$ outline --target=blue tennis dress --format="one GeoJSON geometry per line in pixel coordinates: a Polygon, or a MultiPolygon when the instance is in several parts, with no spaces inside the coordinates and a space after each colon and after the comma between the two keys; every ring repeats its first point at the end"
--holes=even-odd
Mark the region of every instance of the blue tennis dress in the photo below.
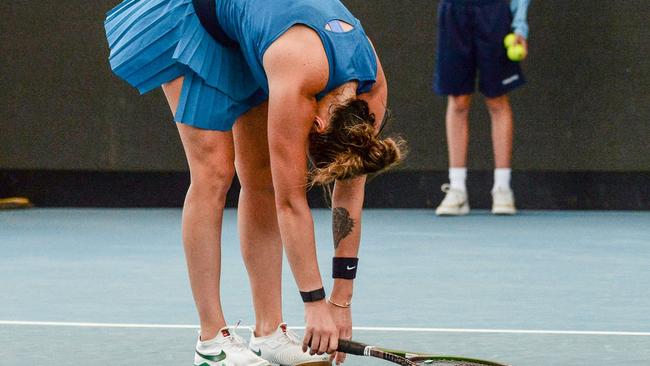
{"type": "Polygon", "coordinates": [[[203,27],[195,11],[192,0],[126,0],[106,15],[105,28],[110,50],[110,64],[114,73],[136,88],[143,94],[181,76],[185,77],[175,121],[203,129],[229,131],[239,116],[268,99],[269,87],[263,66],[263,56],[268,47],[291,27],[297,24],[303,24],[315,30],[321,38],[330,65],[330,77],[327,85],[318,98],[347,82],[354,80],[359,81],[358,94],[368,92],[376,81],[377,63],[374,51],[360,23],[339,0],[216,0],[217,20],[222,29],[240,47],[229,47],[215,40],[203,27]],[[338,19],[351,25],[355,28],[348,32],[327,29],[326,24],[338,19]]]}

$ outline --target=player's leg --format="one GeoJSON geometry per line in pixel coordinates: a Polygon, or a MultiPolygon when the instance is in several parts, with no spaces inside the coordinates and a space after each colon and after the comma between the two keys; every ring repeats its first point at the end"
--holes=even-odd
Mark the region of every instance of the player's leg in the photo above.
{"type": "Polygon", "coordinates": [[[473,40],[470,24],[471,20],[467,13],[465,5],[454,1],[442,0],[438,10],[438,39],[436,69],[434,84],[434,92],[448,96],[448,103],[446,117],[447,139],[449,155],[449,170],[450,184],[442,186],[447,195],[435,212],[439,215],[463,215],[469,213],[469,207],[465,183],[467,172],[466,166],[467,160],[467,148],[469,136],[469,126],[468,117],[471,100],[471,95],[474,91],[476,76],[476,67],[473,40]]]}
{"type": "MultiPolygon", "coordinates": [[[[197,342],[194,362],[195,366],[214,366],[218,365],[239,366],[267,366],[268,363],[248,350],[241,338],[227,329],[220,301],[221,250],[222,221],[226,197],[234,176],[234,146],[232,133],[201,129],[179,123],[178,128],[190,169],[191,183],[185,199],[182,222],[183,240],[191,286],[199,316],[201,327],[200,337],[197,342]]],[[[175,115],[183,87],[184,79],[180,78],[162,86],[171,108],[175,115]]],[[[193,82],[202,83],[198,78],[193,78],[193,82]]],[[[205,88],[203,84],[197,88],[205,88]]]]}
{"type": "Polygon", "coordinates": [[[235,140],[236,168],[241,186],[238,209],[238,222],[242,253],[248,272],[254,301],[256,320],[255,333],[260,336],[268,335],[275,331],[282,320],[281,280],[283,248],[276,215],[274,193],[271,175],[266,123],[268,103],[264,103],[248,112],[235,123],[233,130],[235,140]]]}
{"type": "MultiPolygon", "coordinates": [[[[234,152],[232,134],[228,132],[203,130],[178,123],[178,128],[190,169],[191,183],[185,199],[182,222],[184,246],[192,289],[200,319],[202,339],[213,339],[226,324],[222,311],[220,300],[221,234],[221,225],[226,195],[234,175],[234,152]]],[[[183,77],[162,86],[173,113],[176,112],[183,83],[183,77]]]]}
{"type": "Polygon", "coordinates": [[[250,344],[252,350],[271,363],[286,365],[299,365],[306,364],[312,366],[329,365],[328,355],[312,356],[302,352],[302,342],[283,324],[282,315],[281,282],[283,249],[276,215],[274,191],[271,175],[267,133],[267,102],[248,112],[237,121],[233,129],[236,155],[236,170],[241,186],[238,215],[241,250],[248,272],[252,291],[256,317],[256,325],[250,344]]]}

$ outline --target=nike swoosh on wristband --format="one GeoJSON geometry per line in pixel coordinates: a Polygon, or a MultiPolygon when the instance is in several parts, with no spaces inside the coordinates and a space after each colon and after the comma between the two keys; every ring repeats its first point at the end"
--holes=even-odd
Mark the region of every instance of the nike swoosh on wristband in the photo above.
{"type": "Polygon", "coordinates": [[[226,357],[226,353],[222,350],[220,354],[216,355],[206,355],[199,353],[201,352],[196,351],[196,354],[205,359],[214,362],[218,362],[224,360],[226,357]]]}
{"type": "Polygon", "coordinates": [[[347,266],[347,270],[353,270],[357,268],[357,266],[352,266],[354,267],[347,266]]]}
{"type": "Polygon", "coordinates": [[[251,351],[257,355],[259,357],[261,357],[262,353],[260,348],[258,351],[255,351],[251,349],[251,351]]]}

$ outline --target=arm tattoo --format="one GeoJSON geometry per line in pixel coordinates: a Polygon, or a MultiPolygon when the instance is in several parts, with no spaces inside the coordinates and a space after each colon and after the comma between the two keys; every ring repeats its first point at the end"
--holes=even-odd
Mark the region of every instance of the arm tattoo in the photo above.
{"type": "Polygon", "coordinates": [[[352,233],[355,224],[355,220],[351,218],[348,210],[344,208],[341,207],[333,209],[333,227],[334,245],[335,249],[338,249],[340,242],[352,233]]]}

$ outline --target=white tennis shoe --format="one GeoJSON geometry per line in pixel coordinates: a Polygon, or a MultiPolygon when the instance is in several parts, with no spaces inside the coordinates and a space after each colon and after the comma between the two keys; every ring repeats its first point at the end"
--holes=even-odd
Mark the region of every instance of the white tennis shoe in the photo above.
{"type": "Polygon", "coordinates": [[[514,215],[518,212],[515,205],[514,192],[510,189],[500,189],[492,192],[493,202],[492,209],[492,213],[496,215],[514,215]]]}
{"type": "Polygon", "coordinates": [[[232,334],[228,328],[223,328],[215,339],[205,342],[198,341],[196,347],[194,362],[194,366],[270,366],[269,362],[256,355],[247,346],[245,340],[233,332],[232,334]]]}
{"type": "Polygon", "coordinates": [[[255,337],[254,331],[249,345],[252,352],[275,365],[286,366],[331,366],[330,356],[328,354],[320,355],[311,355],[302,351],[302,342],[295,333],[288,329],[286,324],[282,323],[273,334],[265,337],[255,337]]]}
{"type": "Polygon", "coordinates": [[[444,184],[441,189],[447,194],[436,210],[436,215],[441,216],[457,216],[468,215],[470,208],[468,201],[468,195],[466,191],[451,188],[450,184],[444,184]]]}

